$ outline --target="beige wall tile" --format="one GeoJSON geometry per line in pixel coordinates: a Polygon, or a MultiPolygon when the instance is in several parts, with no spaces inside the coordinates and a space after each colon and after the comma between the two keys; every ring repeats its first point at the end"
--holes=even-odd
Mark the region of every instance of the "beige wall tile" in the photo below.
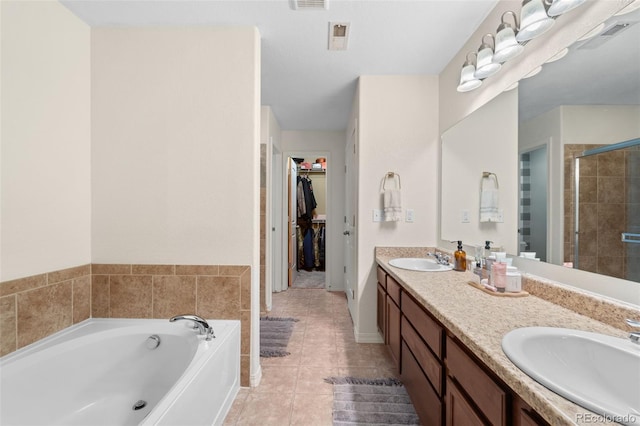
{"type": "Polygon", "coordinates": [[[72,325],[72,285],[71,280],[56,284],[17,294],[17,336],[18,348],[22,347],[72,325]]]}
{"type": "Polygon", "coordinates": [[[120,275],[131,274],[132,265],[128,264],[91,264],[91,273],[95,275],[107,275],[116,274],[120,275]]]}
{"type": "Polygon", "coordinates": [[[57,271],[51,272],[47,274],[48,284],[52,284],[68,280],[79,278],[83,276],[91,275],[91,265],[88,264],[80,266],[57,271]]]}
{"type": "Polygon", "coordinates": [[[17,350],[17,340],[16,295],[11,295],[0,298],[0,357],[17,350]]]}
{"type": "Polygon", "coordinates": [[[4,296],[30,290],[44,286],[47,284],[47,275],[45,274],[38,275],[22,278],[14,280],[6,281],[0,284],[0,296],[4,296]]]}
{"type": "Polygon", "coordinates": [[[249,268],[248,266],[240,265],[220,265],[219,268],[219,275],[222,276],[239,276],[243,274],[249,268]]]}
{"type": "Polygon", "coordinates": [[[196,276],[153,276],[153,318],[170,318],[177,315],[184,314],[192,314],[196,312],[196,276]]]}
{"type": "Polygon", "coordinates": [[[240,276],[240,281],[241,291],[240,295],[241,299],[240,309],[245,310],[251,310],[251,274],[249,269],[240,276]]]}
{"type": "Polygon", "coordinates": [[[228,319],[240,319],[240,278],[237,276],[220,276],[216,277],[206,276],[199,276],[197,282],[197,314],[205,318],[228,319]]]}
{"type": "Polygon", "coordinates": [[[219,275],[219,265],[176,265],[175,272],[176,275],[206,275],[215,276],[219,275]]]}
{"type": "Polygon", "coordinates": [[[241,354],[248,355],[250,354],[251,326],[251,311],[242,311],[240,320],[241,322],[241,354]]]}
{"type": "Polygon", "coordinates": [[[132,274],[147,275],[173,275],[175,272],[175,265],[145,265],[133,264],[132,267],[132,274]]]}
{"type": "Polygon", "coordinates": [[[250,355],[241,355],[240,364],[240,371],[241,375],[240,382],[241,386],[246,387],[250,386],[250,355]]]}
{"type": "Polygon", "coordinates": [[[91,275],[86,275],[72,281],[73,313],[72,320],[74,324],[87,319],[91,317],[91,275]]]}
{"type": "Polygon", "coordinates": [[[112,318],[152,318],[152,276],[126,275],[110,275],[110,314],[112,318]]]}
{"type": "Polygon", "coordinates": [[[110,318],[110,300],[109,275],[92,275],[91,280],[92,280],[91,297],[91,316],[95,318],[110,318]]]}

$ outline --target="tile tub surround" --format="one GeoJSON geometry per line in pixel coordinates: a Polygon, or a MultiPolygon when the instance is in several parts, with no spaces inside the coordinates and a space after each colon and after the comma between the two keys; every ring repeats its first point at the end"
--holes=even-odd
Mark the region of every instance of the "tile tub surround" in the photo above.
{"type": "Polygon", "coordinates": [[[250,386],[250,344],[251,274],[249,265],[153,265],[131,264],[91,264],[0,283],[0,342],[2,356],[90,317],[97,318],[169,318],[178,314],[193,313],[205,318],[241,320],[241,386],[250,386]]]}
{"type": "Polygon", "coordinates": [[[91,265],[79,266],[0,283],[0,357],[90,317],[91,303],[91,265]]]}
{"type": "MultiPolygon", "coordinates": [[[[583,306],[582,314],[534,295],[521,298],[500,298],[486,294],[468,285],[467,281],[472,278],[472,273],[451,271],[435,273],[415,272],[392,267],[387,263],[391,258],[417,255],[421,249],[414,251],[404,248],[396,252],[394,248],[376,249],[376,262],[398,281],[413,296],[497,375],[507,385],[552,425],[573,425],[590,412],[550,391],[519,370],[504,354],[501,348],[502,337],[513,329],[530,326],[546,326],[572,328],[626,338],[627,334],[619,324],[617,328],[586,316],[593,311],[583,306]]],[[[633,310],[632,317],[640,317],[640,310],[633,310]]],[[[579,303],[588,304],[588,300],[584,297],[579,303]]],[[[540,285],[548,284],[541,281],[540,285]]]]}

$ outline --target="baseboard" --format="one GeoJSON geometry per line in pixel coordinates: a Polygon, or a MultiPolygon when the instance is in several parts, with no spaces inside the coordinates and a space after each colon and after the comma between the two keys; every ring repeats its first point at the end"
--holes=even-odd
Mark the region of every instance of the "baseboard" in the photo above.
{"type": "Polygon", "coordinates": [[[257,387],[260,384],[262,376],[262,372],[261,365],[259,365],[257,370],[256,372],[251,374],[250,377],[250,387],[253,388],[257,387]]]}
{"type": "Polygon", "coordinates": [[[377,332],[375,333],[355,333],[355,339],[357,343],[384,343],[384,341],[380,335],[381,334],[377,332]]]}

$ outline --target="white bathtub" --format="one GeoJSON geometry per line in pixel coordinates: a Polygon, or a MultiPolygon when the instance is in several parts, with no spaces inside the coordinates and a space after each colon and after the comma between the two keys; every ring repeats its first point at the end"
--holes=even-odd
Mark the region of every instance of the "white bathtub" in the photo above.
{"type": "Polygon", "coordinates": [[[0,426],[25,425],[210,425],[222,423],[239,389],[240,373],[240,321],[209,320],[217,338],[207,342],[192,329],[190,321],[107,319],[90,319],[19,350],[0,359],[0,426]],[[160,345],[154,349],[147,348],[148,339],[152,334],[160,337],[160,345]],[[137,404],[145,407],[138,409],[132,408],[137,404]]]}

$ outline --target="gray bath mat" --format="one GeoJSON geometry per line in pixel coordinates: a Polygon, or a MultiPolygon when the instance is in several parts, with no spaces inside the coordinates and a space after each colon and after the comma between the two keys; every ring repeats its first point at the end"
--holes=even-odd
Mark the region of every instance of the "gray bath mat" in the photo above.
{"type": "Polygon", "coordinates": [[[293,329],[294,323],[298,321],[297,319],[280,317],[260,317],[260,357],[282,357],[290,354],[286,349],[293,329]]]}
{"type": "Polygon", "coordinates": [[[419,419],[404,386],[399,380],[393,378],[371,379],[365,379],[350,377],[331,377],[324,380],[334,385],[333,420],[333,426],[374,425],[420,425],[419,419]]]}

